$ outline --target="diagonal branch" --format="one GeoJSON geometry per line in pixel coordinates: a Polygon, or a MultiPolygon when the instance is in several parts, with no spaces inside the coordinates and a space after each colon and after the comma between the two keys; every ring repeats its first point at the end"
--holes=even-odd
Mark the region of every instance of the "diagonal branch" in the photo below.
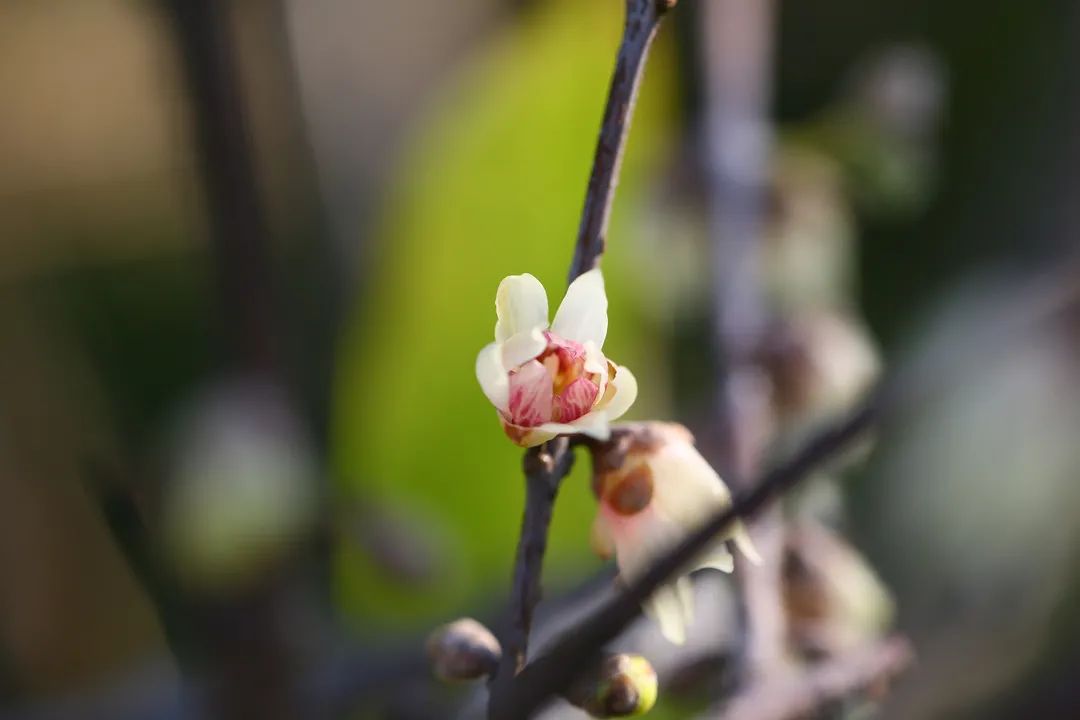
{"type": "Polygon", "coordinates": [[[713,539],[739,518],[754,516],[771,501],[806,477],[816,468],[858,440],[875,424],[882,412],[885,398],[878,393],[836,424],[827,428],[815,437],[796,455],[761,478],[746,494],[740,495],[729,509],[714,516],[677,546],[656,561],[648,572],[594,612],[553,645],[549,651],[526,667],[505,690],[492,698],[492,718],[528,718],[554,695],[565,689],[576,675],[603,646],[612,640],[638,616],[641,604],[661,586],[686,568],[713,539]]]}

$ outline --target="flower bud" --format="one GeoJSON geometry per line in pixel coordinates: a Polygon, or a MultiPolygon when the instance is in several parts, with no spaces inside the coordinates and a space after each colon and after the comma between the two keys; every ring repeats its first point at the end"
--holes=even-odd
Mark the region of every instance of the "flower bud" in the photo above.
{"type": "Polygon", "coordinates": [[[894,614],[894,603],[888,591],[860,553],[843,539],[824,526],[810,521],[803,521],[792,526],[787,534],[784,562],[783,587],[784,601],[793,642],[804,654],[830,656],[853,650],[881,637],[892,621],[894,614]]]}
{"type": "Polygon", "coordinates": [[[816,311],[803,313],[778,323],[769,335],[763,359],[772,377],[777,414],[785,421],[797,423],[841,411],[854,403],[876,380],[881,369],[877,351],[866,330],[856,320],[834,312],[816,311]]]}
{"type": "Polygon", "coordinates": [[[506,277],[500,285],[496,297],[495,341],[484,348],[477,357],[476,372],[481,388],[495,406],[507,437],[523,447],[534,447],[560,434],[581,433],[601,440],[609,437],[609,423],[627,411],[637,396],[637,384],[630,371],[607,360],[601,349],[607,333],[607,299],[600,269],[592,269],[573,281],[550,326],[546,293],[537,279],[528,274],[506,277]]]}
{"type": "Polygon", "coordinates": [[[566,698],[570,703],[584,710],[596,718],[632,717],[644,714],[654,706],[657,698],[657,676],[649,661],[640,655],[626,654],[617,654],[603,658],[575,683],[567,693],[566,698]]]}
{"type": "Polygon", "coordinates": [[[499,642],[485,626],[472,618],[463,618],[437,628],[430,634],[426,644],[426,650],[436,677],[444,681],[453,682],[478,680],[494,673],[498,666],[501,656],[501,648],[499,642]]]}
{"type": "MultiPolygon", "coordinates": [[[[694,447],[692,435],[683,426],[671,423],[645,422],[613,426],[613,437],[609,442],[592,444],[594,467],[593,490],[599,502],[591,539],[595,551],[603,557],[615,556],[621,578],[629,583],[646,572],[653,562],[714,514],[730,506],[731,495],[722,480],[694,447]]],[[[646,613],[656,620],[663,635],[677,645],[686,641],[686,629],[693,619],[693,593],[688,575],[696,569],[712,568],[727,572],[734,570],[734,560],[728,547],[729,539],[752,562],[759,558],[742,523],[734,522],[723,535],[717,537],[673,582],[658,589],[645,605],[646,613]]]]}

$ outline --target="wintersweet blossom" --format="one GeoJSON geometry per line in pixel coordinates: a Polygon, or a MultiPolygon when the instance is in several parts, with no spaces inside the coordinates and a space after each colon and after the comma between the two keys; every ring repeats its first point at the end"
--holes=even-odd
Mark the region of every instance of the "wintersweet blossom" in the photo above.
{"type": "MultiPolygon", "coordinates": [[[[593,489],[600,502],[591,537],[594,549],[604,558],[615,555],[621,579],[628,583],[645,573],[655,559],[678,543],[715,513],[731,505],[730,492],[719,476],[694,447],[692,435],[681,425],[662,423],[645,423],[624,426],[625,440],[612,443],[610,451],[595,454],[593,489]]],[[[760,559],[743,525],[737,521],[727,534],[719,538],[675,581],[658,589],[646,604],[645,611],[656,620],[663,635],[674,644],[685,643],[686,629],[693,617],[693,590],[688,573],[701,568],[715,568],[727,573],[734,570],[734,559],[726,544],[730,539],[751,562],[758,563],[760,559]]]]}
{"type": "Polygon", "coordinates": [[[499,286],[496,299],[495,341],[481,350],[476,363],[476,375],[485,394],[496,407],[506,434],[516,443],[525,447],[536,446],[562,433],[581,433],[604,441],[609,436],[609,422],[625,414],[637,396],[637,383],[630,371],[609,361],[601,351],[608,329],[607,302],[601,270],[595,268],[573,280],[549,328],[548,305],[545,289],[534,276],[527,274],[506,277],[499,286]]]}

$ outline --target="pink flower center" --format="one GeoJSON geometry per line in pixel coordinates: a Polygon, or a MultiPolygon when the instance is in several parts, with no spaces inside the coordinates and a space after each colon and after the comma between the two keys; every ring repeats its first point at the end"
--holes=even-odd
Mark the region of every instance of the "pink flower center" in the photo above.
{"type": "Polygon", "coordinates": [[[572,422],[589,412],[595,403],[599,389],[599,374],[585,372],[586,353],[583,344],[562,338],[550,332],[546,332],[547,347],[539,356],[512,371],[510,375],[509,423],[523,427],[532,427],[548,422],[572,422]]]}

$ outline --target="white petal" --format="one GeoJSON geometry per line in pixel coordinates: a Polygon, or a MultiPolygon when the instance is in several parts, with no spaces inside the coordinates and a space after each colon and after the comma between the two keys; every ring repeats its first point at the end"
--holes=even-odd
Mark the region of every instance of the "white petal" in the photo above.
{"type": "Polygon", "coordinates": [[[660,587],[644,605],[645,612],[656,621],[663,636],[672,643],[678,645],[684,645],[686,638],[686,625],[687,621],[684,604],[679,594],[673,586],[668,585],[660,587]]]}
{"type": "Polygon", "coordinates": [[[561,337],[583,343],[590,341],[596,344],[597,348],[602,348],[608,328],[607,301],[602,273],[596,268],[580,276],[571,283],[552,323],[552,331],[561,337]]]}
{"type": "Polygon", "coordinates": [[[615,377],[610,381],[615,391],[607,405],[600,408],[611,421],[618,419],[630,408],[636,399],[638,392],[636,379],[626,366],[617,366],[615,377]]]}
{"type": "Polygon", "coordinates": [[[718,475],[692,445],[676,443],[666,445],[647,460],[656,480],[654,491],[654,501],[660,513],[685,530],[693,529],[704,521],[705,517],[730,505],[730,493],[718,475]]]}
{"type": "Polygon", "coordinates": [[[533,447],[544,443],[558,435],[558,432],[552,432],[546,429],[550,423],[533,428],[530,428],[518,444],[524,447],[533,447]]]}
{"type": "Polygon", "coordinates": [[[583,434],[605,442],[610,436],[610,430],[606,419],[593,411],[570,423],[561,423],[551,422],[542,424],[537,429],[551,434],[551,436],[566,434],[583,434]]]}
{"type": "Polygon", "coordinates": [[[583,434],[604,442],[610,438],[610,425],[605,412],[594,410],[576,419],[570,423],[546,423],[540,427],[553,430],[561,434],[576,433],[583,434]]]}
{"type": "Polygon", "coordinates": [[[513,369],[539,356],[546,347],[547,343],[540,328],[533,328],[532,330],[518,333],[512,336],[502,344],[502,361],[507,370],[513,369]]]}
{"type": "Polygon", "coordinates": [[[695,563],[694,570],[703,569],[715,569],[726,573],[730,573],[734,571],[734,559],[727,547],[725,541],[722,540],[717,542],[695,563]]]}
{"type": "Polygon", "coordinates": [[[680,601],[682,608],[684,621],[687,626],[691,625],[694,615],[694,590],[692,581],[689,575],[685,575],[678,578],[675,582],[676,593],[680,601]]]}
{"type": "Polygon", "coordinates": [[[481,350],[476,361],[476,375],[483,391],[488,398],[499,410],[506,411],[509,403],[509,387],[508,374],[503,365],[499,343],[491,343],[481,350]]]}
{"type": "Polygon", "coordinates": [[[593,342],[584,343],[585,351],[585,358],[584,369],[586,373],[595,374],[598,378],[598,390],[594,404],[594,408],[604,408],[608,403],[605,399],[605,394],[608,390],[608,385],[612,375],[612,369],[616,367],[607,360],[593,342]]]}
{"type": "Polygon", "coordinates": [[[495,339],[501,343],[520,333],[530,333],[533,329],[547,327],[548,319],[548,305],[546,293],[541,283],[531,273],[505,277],[499,286],[496,299],[497,322],[495,329],[495,339]]]}
{"type": "Polygon", "coordinates": [[[749,561],[755,565],[761,565],[762,559],[757,551],[745,526],[741,521],[737,521],[736,525],[731,534],[733,540],[736,546],[749,561]]]}
{"type": "Polygon", "coordinates": [[[583,344],[585,353],[585,359],[583,368],[586,373],[606,374],[608,367],[608,361],[594,341],[587,341],[583,344]]]}

